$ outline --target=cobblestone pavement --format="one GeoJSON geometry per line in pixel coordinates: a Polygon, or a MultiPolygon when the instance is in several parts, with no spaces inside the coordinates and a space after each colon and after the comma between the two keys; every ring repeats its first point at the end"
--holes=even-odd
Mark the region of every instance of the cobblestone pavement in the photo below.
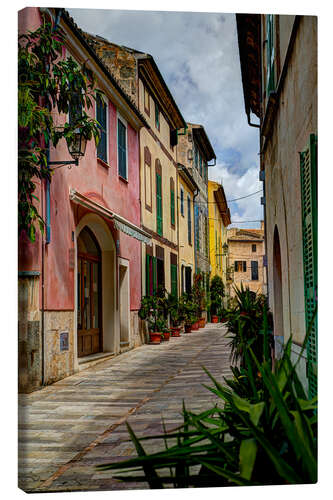
{"type": "MultiPolygon", "coordinates": [[[[162,416],[167,430],[172,429],[182,422],[181,412],[183,399],[187,408],[198,412],[208,408],[210,400],[216,402],[216,397],[201,384],[212,385],[202,366],[206,367],[218,381],[223,382],[223,376],[230,376],[228,341],[224,336],[225,328],[220,324],[214,325],[210,323],[205,328],[157,345],[145,345],[69,377],[32,394],[19,396],[19,487],[28,492],[140,489],[149,487],[146,483],[122,483],[112,478],[111,471],[96,471],[95,466],[102,463],[119,461],[136,454],[124,423],[128,421],[139,437],[162,432],[162,416]]],[[[145,443],[145,448],[150,451],[164,448],[162,443],[153,447],[145,443]]]]}

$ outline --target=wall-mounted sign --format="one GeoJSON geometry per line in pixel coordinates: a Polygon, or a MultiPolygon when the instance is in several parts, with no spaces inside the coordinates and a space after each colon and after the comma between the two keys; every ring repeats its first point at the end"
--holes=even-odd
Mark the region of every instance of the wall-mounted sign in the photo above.
{"type": "Polygon", "coordinates": [[[60,351],[68,351],[69,349],[69,332],[67,331],[62,331],[64,332],[60,332],[60,351]]]}

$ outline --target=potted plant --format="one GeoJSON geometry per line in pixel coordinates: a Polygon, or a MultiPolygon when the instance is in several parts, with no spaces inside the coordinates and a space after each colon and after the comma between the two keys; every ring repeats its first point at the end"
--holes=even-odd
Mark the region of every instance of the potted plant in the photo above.
{"type": "Polygon", "coordinates": [[[205,311],[206,305],[205,290],[203,284],[203,273],[196,273],[194,276],[194,280],[192,290],[191,290],[193,301],[195,305],[195,310],[198,327],[205,327],[205,318],[201,316],[204,309],[205,311]]]}
{"type": "Polygon", "coordinates": [[[170,324],[171,336],[176,337],[180,337],[181,326],[181,322],[183,318],[180,302],[176,296],[169,294],[167,299],[168,303],[168,309],[170,317],[170,324]]]}
{"type": "Polygon", "coordinates": [[[219,312],[222,307],[222,300],[224,296],[224,286],[221,276],[215,275],[212,279],[210,285],[210,299],[211,303],[210,306],[212,322],[217,323],[219,319],[219,312]]]}
{"type": "Polygon", "coordinates": [[[184,332],[186,333],[190,333],[192,328],[193,323],[196,321],[196,317],[194,313],[196,309],[195,305],[191,299],[191,295],[189,294],[183,294],[179,301],[180,305],[180,313],[184,319],[184,332]]]}
{"type": "Polygon", "coordinates": [[[164,328],[166,327],[166,321],[164,315],[164,310],[165,306],[163,302],[164,298],[155,294],[151,296],[146,296],[142,298],[141,302],[141,306],[138,314],[141,319],[147,321],[148,325],[149,338],[151,344],[158,344],[160,343],[164,328]]]}

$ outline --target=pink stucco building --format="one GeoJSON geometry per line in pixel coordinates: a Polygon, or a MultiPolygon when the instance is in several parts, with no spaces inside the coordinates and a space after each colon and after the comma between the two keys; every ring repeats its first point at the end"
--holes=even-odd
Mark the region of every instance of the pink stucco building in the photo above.
{"type": "MultiPolygon", "coordinates": [[[[39,187],[40,209],[47,224],[45,236],[39,235],[34,245],[22,240],[19,245],[19,381],[20,391],[30,391],[63,378],[104,358],[118,354],[141,343],[137,312],[140,306],[141,290],[141,249],[151,238],[140,226],[139,131],[141,127],[148,126],[135,104],[123,90],[98,57],[80,29],[75,24],[66,11],[62,11],[57,21],[66,33],[66,47],[63,51],[63,57],[71,56],[79,63],[86,62],[96,75],[97,85],[105,94],[105,106],[96,104],[87,112],[104,124],[104,136],[97,149],[93,140],[88,142],[85,155],[77,166],[56,168],[49,186],[44,183],[39,187]]],[[[19,12],[19,33],[37,28],[41,20],[42,11],[55,22],[58,9],[26,8],[19,12]]],[[[63,139],[56,148],[50,147],[50,162],[71,160],[66,144],[63,139]]],[[[64,123],[65,117],[57,117],[59,124],[64,123]]]]}

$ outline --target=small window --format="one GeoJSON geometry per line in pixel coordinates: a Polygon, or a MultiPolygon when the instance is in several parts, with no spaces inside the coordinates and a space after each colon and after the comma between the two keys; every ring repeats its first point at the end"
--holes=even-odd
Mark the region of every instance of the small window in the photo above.
{"type": "Polygon", "coordinates": [[[126,180],[127,180],[127,129],[126,125],[122,119],[118,116],[118,172],[119,176],[126,180]]]}
{"type": "Polygon", "coordinates": [[[68,114],[68,119],[70,126],[75,125],[75,124],[82,116],[82,104],[79,98],[78,94],[73,95],[73,96],[71,104],[69,105],[68,114]]]}
{"type": "Polygon", "coordinates": [[[256,252],[256,244],[252,244],[252,252],[256,252]]]}
{"type": "Polygon", "coordinates": [[[187,201],[188,220],[188,242],[191,246],[192,242],[192,237],[191,239],[192,233],[192,228],[191,209],[191,199],[189,195],[188,194],[187,201]]]}
{"type": "Polygon", "coordinates": [[[253,280],[257,281],[258,279],[258,261],[251,261],[251,280],[253,280]]]}
{"type": "Polygon", "coordinates": [[[150,95],[146,87],[144,87],[144,109],[147,115],[150,116],[150,95]]]}
{"type": "Polygon", "coordinates": [[[108,162],[107,147],[107,111],[108,107],[107,104],[102,97],[98,95],[96,102],[96,118],[98,122],[100,130],[101,135],[100,136],[100,140],[97,147],[97,157],[106,163],[108,162]]]}
{"type": "Polygon", "coordinates": [[[182,186],[181,185],[180,192],[180,211],[182,216],[184,216],[184,190],[182,186]]]}
{"type": "Polygon", "coordinates": [[[157,102],[155,100],[155,125],[158,130],[160,130],[160,112],[159,107],[157,102]]]}
{"type": "Polygon", "coordinates": [[[246,261],[235,261],[234,266],[235,273],[236,272],[246,272],[246,261]]]}
{"type": "Polygon", "coordinates": [[[170,209],[171,221],[171,225],[174,230],[175,227],[175,193],[174,182],[173,178],[170,178],[170,209]]]}

